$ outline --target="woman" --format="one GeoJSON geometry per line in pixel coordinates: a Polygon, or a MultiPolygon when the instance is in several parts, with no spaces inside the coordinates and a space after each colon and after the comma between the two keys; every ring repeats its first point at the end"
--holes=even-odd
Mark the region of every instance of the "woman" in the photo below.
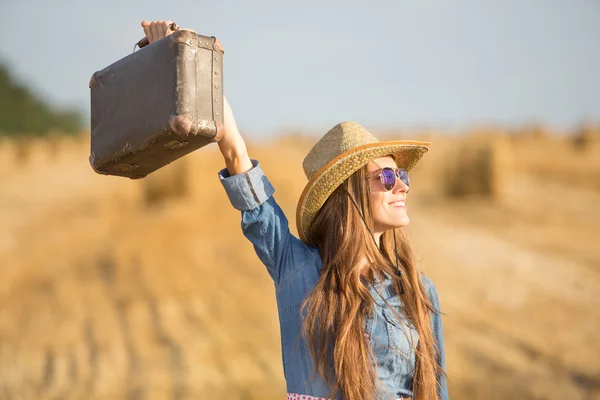
{"type": "MultiPolygon", "coordinates": [[[[437,292],[430,279],[418,271],[410,244],[402,229],[409,223],[405,202],[409,189],[408,172],[428,149],[429,143],[406,141],[379,142],[363,127],[353,122],[346,122],[336,125],[318,141],[305,158],[303,167],[309,181],[299,200],[296,217],[300,240],[290,233],[285,215],[273,197],[274,189],[264,174],[258,161],[250,159],[229,105],[225,99],[224,134],[218,144],[226,166],[218,175],[233,206],[241,211],[243,233],[253,244],[258,256],[265,265],[275,285],[280,324],[283,364],[289,399],[314,399],[329,398],[354,400],[412,398],[420,400],[443,400],[448,398],[444,369],[445,365],[443,336],[437,292]]],[[[142,25],[150,43],[169,34],[169,21],[144,21],[142,25]]]]}

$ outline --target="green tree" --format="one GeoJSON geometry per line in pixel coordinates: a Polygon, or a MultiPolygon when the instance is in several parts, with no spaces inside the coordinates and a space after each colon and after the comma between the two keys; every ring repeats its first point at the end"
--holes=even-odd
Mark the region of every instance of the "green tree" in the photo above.
{"type": "Polygon", "coordinates": [[[56,130],[68,133],[74,133],[81,130],[84,126],[81,113],[75,110],[57,111],[40,99],[29,89],[14,82],[6,66],[0,64],[0,135],[42,135],[51,130],[56,130]]]}

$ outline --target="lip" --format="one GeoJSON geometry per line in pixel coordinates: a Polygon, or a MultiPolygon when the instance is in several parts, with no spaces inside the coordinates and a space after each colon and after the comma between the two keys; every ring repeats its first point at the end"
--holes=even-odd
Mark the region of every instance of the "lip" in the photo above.
{"type": "Polygon", "coordinates": [[[400,209],[406,209],[406,200],[404,199],[400,199],[402,200],[398,200],[391,202],[389,202],[388,205],[390,205],[392,207],[400,209]],[[402,202],[405,204],[402,206],[396,206],[392,204],[396,203],[398,202],[402,202]]]}
{"type": "Polygon", "coordinates": [[[398,199],[387,203],[390,204],[398,202],[402,202],[406,203],[406,198],[402,198],[404,199],[398,199]]]}

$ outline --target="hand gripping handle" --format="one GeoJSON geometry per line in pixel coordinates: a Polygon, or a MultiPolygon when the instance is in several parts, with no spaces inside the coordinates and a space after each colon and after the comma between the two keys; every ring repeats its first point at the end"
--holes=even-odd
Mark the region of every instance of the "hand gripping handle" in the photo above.
{"type": "MultiPolygon", "coordinates": [[[[149,44],[147,37],[144,37],[135,44],[140,48],[140,49],[145,46],[149,44]]],[[[169,29],[173,31],[176,31],[180,29],[178,25],[174,22],[169,25],[169,29]]]]}

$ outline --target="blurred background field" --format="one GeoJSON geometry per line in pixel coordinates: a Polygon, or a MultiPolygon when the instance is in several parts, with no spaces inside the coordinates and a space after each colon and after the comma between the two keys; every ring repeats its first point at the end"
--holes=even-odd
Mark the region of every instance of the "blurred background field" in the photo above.
{"type": "MultiPolygon", "coordinates": [[[[34,138],[3,138],[0,142],[0,348],[0,399],[84,399],[183,399],[190,398],[281,399],[285,396],[274,291],[271,280],[239,229],[240,215],[230,205],[215,173],[224,166],[216,145],[207,146],[139,181],[96,175],[88,165],[89,135],[84,132],[70,136],[57,134],[34,138]]],[[[511,132],[478,128],[457,137],[426,132],[376,132],[382,139],[396,137],[430,140],[433,146],[415,171],[408,206],[412,221],[409,229],[423,268],[438,286],[444,317],[450,395],[457,399],[556,399],[600,399],[600,321],[598,317],[600,277],[600,138],[591,126],[569,135],[555,134],[538,127],[511,132]]],[[[259,160],[276,189],[275,197],[287,215],[295,234],[294,207],[306,180],[299,165],[315,139],[283,133],[278,139],[262,142],[249,140],[250,155],[259,160]]]]}

